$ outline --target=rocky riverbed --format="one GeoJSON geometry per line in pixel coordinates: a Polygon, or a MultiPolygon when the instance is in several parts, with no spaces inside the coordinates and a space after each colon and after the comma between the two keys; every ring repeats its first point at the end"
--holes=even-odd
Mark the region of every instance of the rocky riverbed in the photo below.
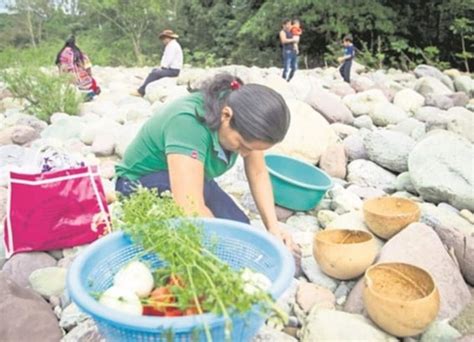
{"type": "MultiPolygon", "coordinates": [[[[115,198],[113,188],[114,166],[143,123],[165,103],[188,93],[188,87],[197,89],[204,79],[224,69],[249,82],[267,85],[283,95],[292,113],[290,130],[284,141],[272,150],[306,160],[320,167],[334,178],[335,186],[312,212],[293,212],[277,207],[282,226],[289,231],[302,250],[302,271],[279,302],[290,317],[287,327],[272,319],[260,332],[254,341],[338,341],[342,340],[391,341],[396,339],[380,329],[368,318],[363,305],[361,280],[339,281],[323,274],[312,255],[313,233],[323,229],[345,228],[368,230],[361,211],[363,200],[380,196],[401,196],[418,202],[422,213],[420,221],[411,225],[388,241],[379,240],[379,261],[404,261],[423,267],[433,275],[441,294],[441,308],[437,319],[424,334],[405,341],[474,341],[474,335],[474,124],[474,80],[456,70],[440,71],[432,67],[420,65],[410,74],[395,70],[366,71],[360,66],[356,67],[351,85],[342,82],[335,68],[300,70],[289,84],[280,78],[280,70],[230,66],[218,69],[185,69],[178,78],[160,80],[149,85],[143,99],[128,95],[148,73],[149,68],[123,68],[95,67],[94,72],[103,92],[93,101],[82,105],[79,117],[56,112],[48,124],[26,114],[22,103],[10,97],[6,90],[0,90],[0,219],[5,216],[9,169],[23,166],[40,145],[52,144],[99,166],[111,209],[115,198]]],[[[7,341],[98,341],[102,339],[93,322],[72,304],[65,289],[67,269],[83,247],[53,251],[18,254],[6,261],[2,245],[0,249],[0,312],[5,313],[0,323],[0,336],[7,341]]],[[[236,166],[217,181],[249,214],[255,227],[263,227],[244,176],[242,160],[236,166]]]]}

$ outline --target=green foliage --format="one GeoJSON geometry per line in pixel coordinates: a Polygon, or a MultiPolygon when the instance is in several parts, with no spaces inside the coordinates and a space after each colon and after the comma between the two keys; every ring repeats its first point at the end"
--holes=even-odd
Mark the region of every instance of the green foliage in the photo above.
{"type": "Polygon", "coordinates": [[[28,65],[52,65],[52,60],[70,33],[75,33],[79,47],[87,53],[95,65],[158,65],[163,48],[156,34],[169,27],[178,33],[185,52],[185,63],[197,66],[216,66],[226,64],[242,64],[262,66],[281,66],[281,55],[278,35],[283,17],[301,19],[303,34],[300,45],[301,57],[307,60],[309,67],[321,65],[337,65],[336,58],[342,54],[341,37],[349,31],[354,37],[358,60],[371,67],[400,67],[409,70],[419,63],[427,63],[442,68],[450,66],[468,68],[472,60],[473,20],[472,0],[395,1],[387,0],[154,0],[135,1],[121,0],[83,0],[79,1],[19,0],[13,3],[14,14],[0,14],[0,68],[13,66],[13,61],[28,65]]]}
{"type": "Polygon", "coordinates": [[[8,69],[0,72],[0,79],[6,83],[7,87],[16,98],[23,99],[29,102],[28,111],[42,120],[49,121],[50,116],[56,112],[63,112],[73,115],[77,114],[79,110],[79,106],[82,101],[82,97],[71,84],[70,76],[64,74],[60,75],[35,68],[20,68],[16,69],[8,69]]]}

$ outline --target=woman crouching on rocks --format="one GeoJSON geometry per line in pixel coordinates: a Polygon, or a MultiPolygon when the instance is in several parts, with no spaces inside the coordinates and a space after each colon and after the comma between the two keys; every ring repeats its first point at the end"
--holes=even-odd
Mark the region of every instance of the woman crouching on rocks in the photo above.
{"type": "Polygon", "coordinates": [[[126,151],[122,162],[116,167],[117,179],[116,190],[127,196],[134,190],[136,183],[149,188],[157,188],[159,192],[171,190],[174,199],[189,214],[197,213],[200,217],[216,217],[249,223],[249,219],[217,184],[213,179],[228,171],[234,164],[239,154],[243,157],[246,174],[252,194],[267,230],[280,239],[290,248],[295,251],[291,236],[279,227],[275,210],[272,189],[265,163],[263,151],[282,141],[288,130],[290,122],[289,110],[283,98],[275,91],[265,86],[254,84],[244,85],[240,79],[225,73],[216,76],[205,84],[201,90],[167,104],[146,122],[126,151]]]}

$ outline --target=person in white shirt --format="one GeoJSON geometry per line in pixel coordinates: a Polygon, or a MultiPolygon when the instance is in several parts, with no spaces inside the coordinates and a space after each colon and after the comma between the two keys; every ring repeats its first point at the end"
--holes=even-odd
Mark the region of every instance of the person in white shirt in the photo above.
{"type": "Polygon", "coordinates": [[[180,37],[171,30],[167,29],[160,33],[159,37],[161,41],[165,46],[165,48],[159,68],[154,68],[147,77],[144,83],[136,91],[132,92],[132,95],[139,96],[144,96],[146,87],[150,83],[165,77],[176,77],[178,76],[183,65],[183,54],[181,46],[176,39],[180,37]]]}

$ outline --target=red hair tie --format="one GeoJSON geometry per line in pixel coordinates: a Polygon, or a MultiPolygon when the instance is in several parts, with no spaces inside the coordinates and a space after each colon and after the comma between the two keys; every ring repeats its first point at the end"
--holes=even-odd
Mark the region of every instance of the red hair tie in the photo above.
{"type": "Polygon", "coordinates": [[[237,80],[233,80],[230,84],[230,86],[232,90],[236,90],[240,89],[241,85],[237,80]]]}

